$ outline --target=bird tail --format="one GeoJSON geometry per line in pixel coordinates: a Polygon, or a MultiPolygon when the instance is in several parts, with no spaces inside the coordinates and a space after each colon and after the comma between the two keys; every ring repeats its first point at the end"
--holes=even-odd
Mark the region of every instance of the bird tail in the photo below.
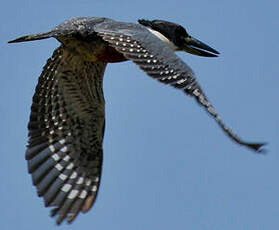
{"type": "Polygon", "coordinates": [[[10,43],[14,43],[23,42],[37,40],[47,39],[48,38],[53,37],[53,35],[54,35],[52,31],[49,31],[51,32],[41,33],[30,35],[23,36],[13,40],[7,42],[10,43]]]}

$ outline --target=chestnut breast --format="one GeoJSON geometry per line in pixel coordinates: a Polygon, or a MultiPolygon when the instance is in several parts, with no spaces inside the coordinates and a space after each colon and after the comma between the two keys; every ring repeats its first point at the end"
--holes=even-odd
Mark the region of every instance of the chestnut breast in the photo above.
{"type": "Polygon", "coordinates": [[[113,63],[118,62],[122,62],[127,60],[123,55],[117,51],[101,38],[100,37],[96,35],[86,39],[78,37],[68,36],[70,37],[62,37],[57,39],[71,52],[82,57],[85,61],[93,62],[100,61],[113,63]]]}
{"type": "Polygon", "coordinates": [[[98,60],[110,63],[121,62],[128,60],[124,57],[124,55],[120,53],[112,47],[108,45],[103,49],[105,50],[98,55],[97,56],[98,60]]]}

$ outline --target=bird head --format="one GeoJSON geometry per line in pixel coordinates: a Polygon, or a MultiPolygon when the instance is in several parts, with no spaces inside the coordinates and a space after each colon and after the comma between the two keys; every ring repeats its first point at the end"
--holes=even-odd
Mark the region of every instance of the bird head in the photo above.
{"type": "Polygon", "coordinates": [[[169,47],[175,51],[184,51],[195,55],[207,57],[218,57],[219,52],[207,45],[195,38],[189,35],[185,29],[181,25],[166,21],[160,20],[154,20],[152,21],[141,19],[137,21],[142,25],[146,27],[149,31],[155,35],[161,40],[169,45],[169,47]]]}

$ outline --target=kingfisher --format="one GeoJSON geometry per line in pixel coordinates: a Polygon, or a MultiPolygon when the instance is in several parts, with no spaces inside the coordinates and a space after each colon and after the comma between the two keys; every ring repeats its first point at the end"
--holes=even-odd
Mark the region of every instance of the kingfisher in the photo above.
{"type": "Polygon", "coordinates": [[[103,142],[105,126],[105,103],[103,91],[103,76],[108,63],[122,62],[130,60],[134,63],[149,76],[164,84],[169,85],[180,90],[189,96],[194,98],[217,123],[221,128],[233,141],[258,153],[262,152],[263,143],[253,143],[242,140],[227,127],[205,95],[197,81],[194,72],[176,55],[174,51],[184,51],[191,54],[206,57],[217,57],[219,52],[195,38],[189,35],[185,28],[178,24],[161,20],[147,20],[141,19],[136,23],[128,23],[100,17],[81,17],[67,20],[48,32],[24,36],[8,42],[11,43],[23,42],[51,38],[57,39],[61,44],[54,52],[45,65],[38,81],[33,98],[28,126],[28,134],[29,138],[25,157],[28,163],[28,170],[37,189],[38,196],[42,196],[46,207],[52,207],[51,216],[55,216],[58,225],[66,220],[70,223],[76,218],[78,214],[88,212],[95,202],[100,184],[103,158],[103,142]]]}

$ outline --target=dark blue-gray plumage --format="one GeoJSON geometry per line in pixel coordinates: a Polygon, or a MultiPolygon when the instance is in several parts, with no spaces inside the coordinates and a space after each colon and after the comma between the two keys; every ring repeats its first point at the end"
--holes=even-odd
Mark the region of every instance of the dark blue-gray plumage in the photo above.
{"type": "Polygon", "coordinates": [[[59,224],[66,218],[71,223],[80,212],[87,212],[92,206],[96,198],[100,183],[102,166],[103,153],[102,146],[105,124],[105,105],[102,87],[103,77],[107,63],[131,60],[150,76],[161,82],[182,90],[188,95],[194,97],[199,104],[216,120],[225,133],[237,143],[260,153],[263,144],[246,142],[237,137],[223,122],[210,103],[201,89],[191,68],[175,55],[174,51],[180,50],[197,55],[209,57],[215,57],[220,53],[189,35],[183,27],[173,23],[160,20],[139,20],[139,24],[120,22],[105,18],[89,17],[70,19],[59,25],[49,32],[21,37],[9,42],[11,43],[38,40],[53,37],[61,42],[61,46],[54,51],[53,55],[47,62],[39,79],[33,99],[28,127],[29,131],[29,142],[26,154],[29,172],[32,176],[33,184],[37,186],[38,195],[43,196],[46,206],[53,206],[52,216],[58,215],[57,224],[59,224]]]}

